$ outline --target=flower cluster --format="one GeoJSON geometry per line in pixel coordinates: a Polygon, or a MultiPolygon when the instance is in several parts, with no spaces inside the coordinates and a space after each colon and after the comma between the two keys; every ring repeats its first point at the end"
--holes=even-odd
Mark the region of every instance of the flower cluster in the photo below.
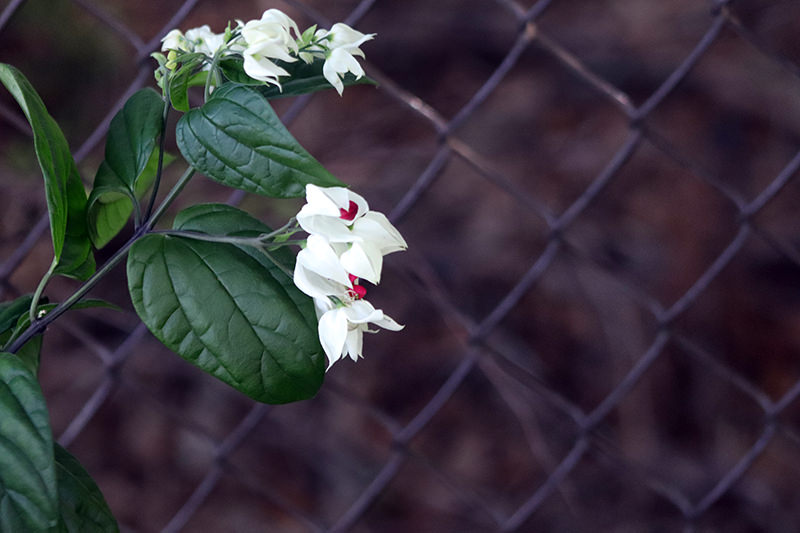
{"type": "Polygon", "coordinates": [[[367,325],[371,323],[386,329],[396,331],[404,328],[364,299],[367,291],[361,283],[361,278],[377,285],[380,280],[384,255],[407,248],[406,241],[382,213],[370,210],[365,198],[342,187],[321,188],[310,184],[306,186],[306,202],[296,217],[301,228],[309,234],[305,247],[298,253],[294,274],[294,283],[303,292],[313,298],[319,320],[318,329],[320,340],[329,362],[328,367],[348,354],[354,361],[362,356],[363,332],[372,332],[367,325]]]}
{"type": "Polygon", "coordinates": [[[219,34],[212,32],[207,25],[188,30],[185,34],[174,28],[162,40],[162,50],[168,54],[173,65],[180,54],[203,54],[207,59],[203,68],[208,71],[215,58],[232,55],[243,57],[243,70],[250,78],[280,87],[280,78],[291,75],[279,62],[289,64],[301,60],[309,64],[320,58],[323,62],[323,76],[341,95],[344,87],[343,78],[349,72],[359,79],[365,75],[363,69],[354,56],[365,57],[360,45],[374,38],[375,34],[363,34],[342,23],[336,23],[328,30],[311,27],[301,33],[295,21],[278,9],[268,9],[258,20],[238,21],[236,27],[219,34]]]}

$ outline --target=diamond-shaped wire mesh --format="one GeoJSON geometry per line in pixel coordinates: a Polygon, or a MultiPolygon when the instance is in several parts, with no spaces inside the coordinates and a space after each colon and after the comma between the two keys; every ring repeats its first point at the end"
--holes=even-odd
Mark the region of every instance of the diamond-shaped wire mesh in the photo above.
{"type": "MultiPolygon", "coordinates": [[[[156,342],[132,313],[121,268],[92,291],[126,309],[116,314],[81,310],[55,322],[46,335],[41,377],[57,436],[94,475],[125,531],[786,531],[798,529],[800,353],[800,256],[798,230],[800,137],[800,4],[780,1],[531,0],[348,0],[101,2],[94,0],[11,0],[0,10],[0,61],[14,63],[30,78],[71,142],[88,183],[102,156],[102,140],[111,116],[133,90],[153,82],[150,54],[168,29],[208,24],[218,32],[230,18],[253,19],[270,6],[285,10],[305,26],[343,20],[379,37],[366,45],[368,73],[382,85],[277,102],[275,106],[308,150],[393,219],[410,243],[410,251],[387,258],[387,274],[373,298],[407,329],[367,338],[365,361],[335,365],[317,399],[273,408],[254,403],[190,366],[156,342]]],[[[0,290],[4,299],[32,290],[50,260],[45,204],[25,121],[5,93],[0,98],[0,290]]],[[[298,206],[237,194],[198,178],[183,195],[183,205],[200,201],[231,201],[269,221],[284,221],[298,206]]],[[[70,294],[76,284],[62,280],[48,289],[52,300],[70,294]]]]}

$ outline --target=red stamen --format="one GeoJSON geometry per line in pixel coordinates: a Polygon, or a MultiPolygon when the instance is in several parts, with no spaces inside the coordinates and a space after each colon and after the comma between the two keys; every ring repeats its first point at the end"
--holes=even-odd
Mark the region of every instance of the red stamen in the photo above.
{"type": "Polygon", "coordinates": [[[353,291],[358,299],[362,299],[366,296],[367,290],[366,288],[360,285],[353,285],[353,291]]]}
{"type": "Polygon", "coordinates": [[[347,221],[351,221],[355,218],[358,211],[358,207],[356,203],[351,200],[347,210],[340,208],[340,218],[347,221]]]}

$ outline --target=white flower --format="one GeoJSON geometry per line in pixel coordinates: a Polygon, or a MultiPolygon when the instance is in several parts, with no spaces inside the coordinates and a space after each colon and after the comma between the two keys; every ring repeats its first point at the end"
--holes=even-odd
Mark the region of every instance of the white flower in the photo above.
{"type": "Polygon", "coordinates": [[[172,50],[179,51],[188,51],[188,44],[186,39],[182,32],[177,29],[173,29],[162,38],[162,45],[161,50],[164,51],[172,50]]]}
{"type": "Polygon", "coordinates": [[[288,76],[289,74],[286,70],[272,62],[266,54],[270,53],[271,45],[267,42],[250,46],[244,51],[243,56],[244,60],[243,67],[246,74],[253,79],[270,83],[280,87],[278,79],[281,76],[288,76]]]}
{"type": "Polygon", "coordinates": [[[353,242],[346,244],[334,244],[334,248],[338,251],[342,266],[349,272],[374,284],[378,284],[380,280],[384,255],[407,249],[406,242],[397,230],[381,212],[369,211],[362,217],[355,221],[351,229],[353,242]]]}
{"type": "Polygon", "coordinates": [[[342,79],[347,72],[351,73],[358,79],[365,75],[363,69],[354,56],[365,57],[360,47],[363,43],[374,38],[376,34],[363,34],[342,23],[335,23],[329,31],[321,30],[316,33],[321,37],[328,37],[326,58],[323,67],[323,75],[329,83],[335,87],[337,91],[341,96],[344,87],[342,79]]]}
{"type": "Polygon", "coordinates": [[[366,289],[358,283],[363,278],[375,284],[379,283],[384,255],[408,248],[405,240],[383,214],[370,210],[365,198],[343,187],[323,188],[310,184],[306,186],[306,202],[296,217],[300,226],[309,233],[305,248],[298,253],[293,277],[295,285],[303,292],[313,298],[317,309],[319,337],[329,362],[328,369],[336,361],[348,354],[354,361],[362,356],[363,332],[372,332],[367,325],[371,323],[386,329],[397,330],[404,328],[365,300],[366,289]]]}
{"type": "Polygon", "coordinates": [[[306,203],[296,216],[298,222],[303,229],[310,234],[323,235],[329,242],[351,242],[353,238],[350,228],[354,221],[363,216],[369,209],[367,202],[363,197],[343,187],[334,187],[322,188],[312,184],[306,184],[306,203]]]}
{"type": "Polygon", "coordinates": [[[274,84],[280,87],[278,76],[289,76],[286,70],[276,64],[271,60],[281,60],[287,62],[293,62],[298,59],[291,54],[296,54],[298,50],[296,39],[291,35],[292,30],[295,35],[300,35],[296,23],[284,13],[276,9],[269,9],[263,13],[261,19],[248,21],[242,25],[241,33],[246,45],[243,52],[244,62],[243,68],[249,77],[274,84]]]}
{"type": "Polygon", "coordinates": [[[353,290],[351,278],[341,263],[338,256],[331,246],[323,237],[316,235],[310,235],[304,248],[297,255],[293,278],[294,284],[303,292],[313,298],[326,298],[333,295],[341,300],[346,300],[349,292],[353,290]]]}
{"type": "Polygon", "coordinates": [[[280,41],[283,45],[285,49],[297,52],[297,46],[295,38],[291,34],[292,30],[296,37],[300,35],[297,25],[288,15],[277,9],[269,9],[263,13],[261,19],[249,21],[242,25],[242,36],[249,45],[262,40],[275,41],[280,41]]]}
{"type": "Polygon", "coordinates": [[[211,31],[209,25],[204,25],[200,27],[187,30],[184,38],[193,44],[192,51],[202,53],[209,57],[213,57],[216,52],[224,45],[224,34],[217,34],[211,31]]]}
{"type": "Polygon", "coordinates": [[[347,305],[337,307],[325,300],[315,300],[318,312],[322,311],[319,321],[318,330],[321,344],[329,361],[328,370],[337,361],[343,357],[348,356],[355,362],[362,357],[363,337],[364,332],[375,333],[367,325],[371,323],[388,330],[399,331],[404,327],[365,300],[357,300],[347,305]]]}
{"type": "Polygon", "coordinates": [[[321,188],[310,184],[306,186],[307,203],[303,206],[297,216],[298,223],[308,234],[321,236],[331,243],[343,266],[348,273],[367,280],[374,284],[379,284],[380,280],[384,255],[406,249],[407,245],[402,236],[383,214],[375,211],[370,211],[366,200],[359,195],[343,187],[321,188]]]}
{"type": "Polygon", "coordinates": [[[333,248],[322,236],[312,235],[307,240],[306,247],[298,253],[294,273],[294,283],[303,292],[313,298],[319,321],[318,326],[319,337],[329,362],[328,368],[341,357],[348,355],[355,361],[362,356],[362,337],[364,332],[374,332],[367,327],[369,323],[391,330],[399,330],[404,328],[380,310],[376,310],[369,302],[363,299],[366,294],[366,289],[360,285],[358,277],[346,271],[333,248]]]}

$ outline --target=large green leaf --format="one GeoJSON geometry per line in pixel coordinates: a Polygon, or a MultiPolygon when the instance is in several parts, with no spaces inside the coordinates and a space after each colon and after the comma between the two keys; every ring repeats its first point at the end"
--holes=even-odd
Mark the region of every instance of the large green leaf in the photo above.
{"type": "Polygon", "coordinates": [[[94,271],[94,260],[85,220],[86,195],[67,142],[59,127],[47,111],[41,99],[21,72],[12,66],[0,63],[0,80],[17,101],[31,126],[34,139],[34,147],[44,180],[56,266],[55,273],[86,280],[94,271]]]}
{"type": "Polygon", "coordinates": [[[119,527],[100,490],[94,481],[77,460],[62,447],[56,443],[54,453],[57,475],[60,518],[59,531],[66,533],[84,533],[88,532],[109,533],[119,531],[119,527]]]}
{"type": "MultiPolygon", "coordinates": [[[[173,227],[178,230],[198,232],[218,236],[256,236],[273,231],[269,227],[245,212],[226,204],[211,203],[192,206],[178,213],[174,221],[173,227]]],[[[273,261],[278,262],[285,270],[294,271],[295,256],[286,246],[269,252],[272,260],[262,252],[252,247],[237,246],[259,262],[265,268],[269,270],[274,278],[278,280],[304,317],[310,328],[316,331],[317,325],[316,314],[312,300],[295,286],[293,280],[279,267],[273,261]]]]}
{"type": "Polygon", "coordinates": [[[306,183],[311,183],[325,187],[343,185],[306,151],[287,130],[264,97],[255,88],[231,83],[226,83],[214,91],[211,98],[201,107],[188,111],[177,124],[176,137],[179,148],[184,157],[194,168],[224,185],[267,196],[282,198],[303,196],[306,183]]]}
{"type": "Polygon", "coordinates": [[[46,404],[37,380],[16,355],[0,352],[0,531],[9,532],[46,531],[57,526],[59,513],[56,475],[52,436],[46,404]]]}
{"type": "MultiPolygon", "coordinates": [[[[137,241],[129,251],[127,271],[130,294],[136,311],[154,335],[168,347],[187,360],[256,400],[267,403],[285,403],[313,397],[323,382],[325,363],[308,298],[299,298],[286,275],[249,251],[229,243],[211,242],[160,234],[151,234],[137,241]]],[[[202,216],[183,217],[182,230],[201,231],[205,229],[217,229],[220,219],[212,212],[207,223],[202,216]]],[[[238,230],[242,228],[235,222],[228,229],[238,230]]]]}

